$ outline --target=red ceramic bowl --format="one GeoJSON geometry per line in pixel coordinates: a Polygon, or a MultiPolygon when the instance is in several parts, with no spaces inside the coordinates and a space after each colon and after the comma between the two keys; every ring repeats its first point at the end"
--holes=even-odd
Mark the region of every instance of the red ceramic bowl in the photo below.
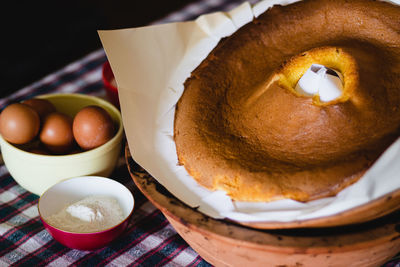
{"type": "Polygon", "coordinates": [[[129,219],[132,214],[134,206],[134,200],[130,191],[123,185],[111,179],[102,177],[92,176],[85,176],[65,180],[53,186],[49,189],[40,197],[38,206],[39,214],[45,228],[52,236],[56,240],[62,244],[70,248],[82,250],[94,250],[106,246],[120,236],[125,230],[128,225],[129,219]],[[119,202],[124,214],[124,219],[116,225],[108,229],[102,231],[87,233],[83,233],[71,232],[61,229],[49,224],[46,220],[49,216],[61,210],[66,206],[82,199],[88,196],[93,196],[96,195],[107,196],[115,198],[119,202]]]}
{"type": "Polygon", "coordinates": [[[103,64],[102,73],[102,79],[105,86],[106,94],[111,103],[112,103],[117,107],[119,107],[118,89],[117,88],[115,78],[109,63],[108,61],[103,64]]]}

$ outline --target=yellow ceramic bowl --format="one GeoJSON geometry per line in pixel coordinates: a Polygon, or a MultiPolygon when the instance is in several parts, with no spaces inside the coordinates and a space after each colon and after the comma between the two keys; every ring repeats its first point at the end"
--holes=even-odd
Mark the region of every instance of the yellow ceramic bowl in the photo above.
{"type": "Polygon", "coordinates": [[[115,167],[120,154],[123,131],[122,119],[119,110],[110,103],[102,99],[97,97],[79,94],[51,94],[38,96],[48,100],[56,106],[57,111],[73,116],[82,108],[89,105],[95,105],[100,106],[108,112],[117,126],[117,131],[114,137],[109,141],[101,146],[91,150],[79,153],[67,155],[44,155],[27,152],[13,145],[6,141],[0,136],[0,141],[1,151],[5,165],[12,176],[23,188],[35,194],[40,195],[46,190],[55,184],[65,179],[80,176],[86,176],[90,175],[101,176],[109,176],[115,167]]]}

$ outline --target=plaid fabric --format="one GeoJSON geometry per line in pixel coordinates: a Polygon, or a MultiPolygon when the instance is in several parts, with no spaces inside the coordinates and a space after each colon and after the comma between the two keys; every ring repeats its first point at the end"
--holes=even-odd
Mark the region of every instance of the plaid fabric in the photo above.
{"type": "MultiPolygon", "coordinates": [[[[39,197],[28,192],[18,185],[10,175],[4,165],[0,162],[0,266],[67,266],[71,265],[98,266],[211,266],[187,245],[187,244],[174,230],[159,210],[154,207],[139,191],[134,185],[121,156],[121,162],[110,177],[124,184],[135,194],[135,212],[126,232],[115,242],[104,248],[92,252],[73,250],[63,246],[53,239],[44,228],[38,216],[37,203],[39,197]]],[[[85,57],[55,72],[7,97],[0,100],[0,110],[9,104],[42,94],[66,92],[104,96],[103,84],[101,78],[101,68],[106,59],[105,52],[101,49],[91,53],[85,57]]],[[[213,0],[204,0],[193,3],[153,24],[194,19],[201,14],[216,11],[229,10],[243,1],[213,0]]],[[[386,264],[385,267],[400,267],[400,259],[396,258],[386,264]]]]}

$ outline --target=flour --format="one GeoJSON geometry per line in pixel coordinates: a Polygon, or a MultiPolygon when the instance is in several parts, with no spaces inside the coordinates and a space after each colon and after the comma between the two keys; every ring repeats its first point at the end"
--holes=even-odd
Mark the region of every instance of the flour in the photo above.
{"type": "Polygon", "coordinates": [[[105,230],[114,226],[121,222],[124,218],[122,210],[117,200],[113,198],[105,196],[90,196],[65,207],[57,213],[45,218],[46,222],[59,229],[71,232],[84,233],[95,232],[105,230]]]}

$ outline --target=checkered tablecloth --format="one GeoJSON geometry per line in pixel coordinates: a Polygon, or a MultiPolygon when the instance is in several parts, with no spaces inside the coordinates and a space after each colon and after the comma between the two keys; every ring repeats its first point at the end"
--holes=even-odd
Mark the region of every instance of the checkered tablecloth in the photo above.
{"type": "MultiPolygon", "coordinates": [[[[115,242],[106,247],[92,252],[69,249],[55,241],[44,228],[38,216],[37,204],[39,196],[29,193],[17,184],[8,172],[4,164],[0,162],[0,266],[67,266],[71,265],[96,266],[209,266],[175,231],[165,218],[138,190],[133,184],[122,155],[120,163],[111,177],[127,186],[133,193],[135,197],[135,211],[127,231],[115,242]]],[[[76,61],[7,97],[0,100],[0,111],[10,103],[16,102],[42,94],[55,93],[80,93],[101,96],[105,96],[104,87],[101,78],[101,68],[106,59],[105,52],[101,49],[89,54],[80,60],[76,61]]],[[[202,14],[214,11],[229,10],[241,3],[241,0],[234,1],[222,0],[203,0],[191,4],[152,24],[189,20],[202,14]]],[[[394,259],[385,265],[385,267],[400,267],[400,259],[394,259]]]]}

